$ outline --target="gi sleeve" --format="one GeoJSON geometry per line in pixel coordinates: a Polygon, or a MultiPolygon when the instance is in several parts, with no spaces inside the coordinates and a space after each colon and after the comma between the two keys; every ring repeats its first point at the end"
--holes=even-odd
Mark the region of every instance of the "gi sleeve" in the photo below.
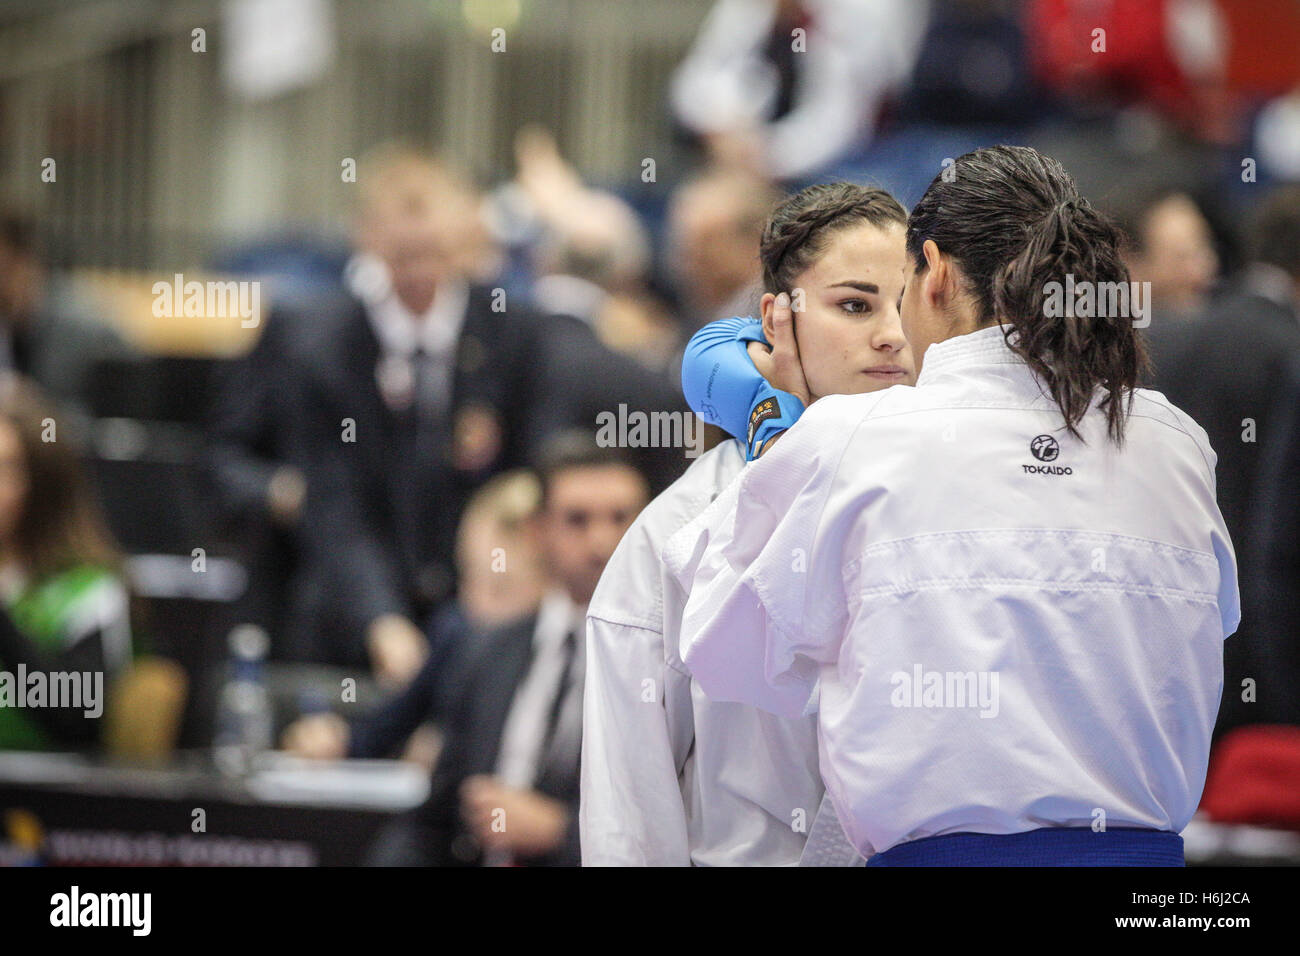
{"type": "Polygon", "coordinates": [[[583,866],[687,866],[690,858],[685,807],[679,785],[678,765],[665,712],[666,684],[675,681],[689,683],[687,678],[665,665],[663,637],[659,631],[589,616],[587,620],[587,648],[581,788],[580,828],[583,866]]]}
{"type": "Polygon", "coordinates": [[[1220,569],[1220,577],[1217,596],[1223,634],[1225,640],[1238,630],[1241,620],[1241,598],[1236,550],[1217,500],[1217,469],[1218,457],[1205,430],[1186,413],[1174,407],[1175,416],[1197,445],[1207,470],[1204,509],[1210,520],[1210,543],[1220,569]]]}
{"type": "Polygon", "coordinates": [[[861,396],[836,396],[821,399],[757,461],[747,466],[708,509],[668,541],[663,560],[689,594],[681,632],[681,656],[693,676],[712,699],[753,704],[778,715],[792,718],[815,712],[819,667],[836,659],[847,618],[846,595],[841,574],[844,547],[853,517],[828,508],[840,459],[862,416],[861,396]]]}

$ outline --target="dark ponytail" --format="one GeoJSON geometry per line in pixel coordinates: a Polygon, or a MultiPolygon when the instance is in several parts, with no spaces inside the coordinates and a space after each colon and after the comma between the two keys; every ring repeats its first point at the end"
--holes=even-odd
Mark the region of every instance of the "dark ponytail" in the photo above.
{"type": "Polygon", "coordinates": [[[1099,386],[1107,393],[1098,406],[1106,412],[1109,438],[1122,446],[1125,422],[1139,378],[1148,370],[1144,345],[1128,314],[1080,317],[1069,307],[1060,315],[1049,315],[1049,283],[1088,282],[1097,291],[1105,283],[1124,283],[1126,304],[1129,275],[1120,254],[1122,234],[1117,226],[1080,195],[1074,182],[1060,164],[1030,148],[999,146],[968,152],[934,180],[910,216],[907,238],[907,251],[920,272],[926,267],[922,246],[928,238],[957,262],[977,306],[979,325],[1001,324],[1009,346],[1023,358],[1059,407],[1069,434],[1081,438],[1076,426],[1088,410],[1099,386]]]}
{"type": "Polygon", "coordinates": [[[862,222],[882,227],[892,224],[906,227],[907,213],[900,203],[886,190],[843,182],[808,186],[778,203],[765,224],[760,242],[760,259],[763,270],[764,291],[773,293],[790,292],[796,277],[813,263],[825,251],[826,239],[833,231],[862,222]]]}

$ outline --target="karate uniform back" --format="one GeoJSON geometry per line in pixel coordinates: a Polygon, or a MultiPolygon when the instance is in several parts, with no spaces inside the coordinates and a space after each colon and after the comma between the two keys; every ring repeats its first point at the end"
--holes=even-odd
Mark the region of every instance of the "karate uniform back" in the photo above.
{"type": "Polygon", "coordinates": [[[789,712],[798,700],[811,710],[820,685],[821,773],[847,833],[864,856],[913,839],[958,832],[1015,833],[1047,826],[1140,827],[1179,832],[1199,803],[1222,685],[1222,640],[1236,629],[1240,614],[1233,549],[1215,501],[1214,456],[1203,430],[1156,392],[1137,391],[1123,449],[1107,440],[1104,412],[1093,408],[1081,423],[1082,443],[1064,431],[1059,410],[993,327],[930,346],[916,387],[820,400],[731,490],[734,526],[715,514],[673,543],[670,565],[687,572],[694,559],[703,569],[684,616],[683,657],[708,692],[789,712]],[[748,678],[725,634],[728,627],[764,625],[712,613],[698,601],[742,608],[724,596],[728,572],[717,561],[741,568],[732,586],[757,598],[767,626],[760,681],[748,678]],[[791,575],[791,554],[807,566],[791,575]]]}

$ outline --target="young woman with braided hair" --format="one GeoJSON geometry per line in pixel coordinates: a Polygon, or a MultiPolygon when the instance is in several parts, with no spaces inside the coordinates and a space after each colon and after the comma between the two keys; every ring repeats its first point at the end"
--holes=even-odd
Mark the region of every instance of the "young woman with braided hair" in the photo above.
{"type": "MultiPolygon", "coordinates": [[[[818,398],[788,311],[774,312],[772,386],[713,397],[721,416],[748,421],[754,461],[701,516],[672,538],[663,556],[687,596],[680,647],[686,667],[712,700],[745,702],[788,717],[818,714],[821,773],[846,834],[870,865],[1183,865],[1181,832],[1199,802],[1222,684],[1222,643],[1241,618],[1234,551],[1215,500],[1214,454],[1201,428],[1160,394],[1135,387],[1145,358],[1132,319],[1123,309],[1098,308],[1097,292],[1127,284],[1117,230],[1089,204],[1060,165],[1030,148],[992,147],[965,155],[933,182],[909,218],[902,323],[918,369],[915,387],[818,398]],[[1080,289],[1080,299],[1058,308],[1061,287],[1080,289]]],[[[689,348],[684,377],[713,376],[735,349],[689,348]]]]}
{"type": "MultiPolygon", "coordinates": [[[[581,815],[582,856],[586,865],[781,865],[798,863],[824,791],[818,768],[815,718],[780,718],[749,706],[708,701],[677,654],[680,616],[686,595],[665,570],[659,554],[669,537],[702,511],[741,470],[746,458],[744,413],[736,422],[707,415],[737,436],[704,454],[637,518],[610,561],[589,606],[581,815]]],[[[906,212],[882,190],[841,183],[809,187],[779,204],[766,224],[759,247],[765,287],[761,319],[729,319],[709,327],[726,341],[730,362],[711,383],[720,398],[724,380],[753,394],[764,381],[745,351],[775,374],[774,363],[788,364],[784,351],[768,355],[764,343],[778,312],[793,296],[807,381],[815,395],[868,392],[912,381],[912,364],[897,314],[906,263],[904,240],[906,212]]],[[[837,862],[857,859],[835,824],[830,842],[837,862]]]]}

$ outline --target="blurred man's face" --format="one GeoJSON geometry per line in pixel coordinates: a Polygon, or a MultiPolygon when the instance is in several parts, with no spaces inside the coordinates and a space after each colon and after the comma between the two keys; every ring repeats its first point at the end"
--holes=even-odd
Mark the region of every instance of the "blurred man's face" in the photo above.
{"type": "Polygon", "coordinates": [[[439,182],[436,177],[413,172],[393,177],[390,187],[376,191],[362,215],[359,236],[361,246],[380,257],[388,265],[395,294],[411,312],[421,316],[431,306],[438,285],[460,275],[462,259],[457,238],[470,236],[469,216],[473,214],[470,200],[453,187],[439,182]]]}
{"type": "Polygon", "coordinates": [[[467,512],[459,529],[457,559],[458,581],[457,598],[470,622],[477,627],[490,628],[518,618],[535,609],[545,589],[540,557],[535,538],[522,530],[507,531],[494,516],[467,512]]]}
{"type": "MultiPolygon", "coordinates": [[[[759,235],[743,232],[738,221],[741,214],[736,205],[723,191],[697,186],[680,197],[672,212],[670,227],[671,259],[682,293],[695,309],[710,313],[723,305],[747,284],[757,281],[759,274],[757,252],[759,235]]],[[[710,319],[721,317],[709,314],[710,319]]]]}
{"type": "Polygon", "coordinates": [[[1144,249],[1131,261],[1134,280],[1151,282],[1152,297],[1158,305],[1184,312],[1196,312],[1203,306],[1218,272],[1219,263],[1208,224],[1193,201],[1185,196],[1171,196],[1154,206],[1147,214],[1143,229],[1144,249]]]}
{"type": "Polygon", "coordinates": [[[647,486],[637,471],[624,465],[565,468],[551,479],[547,503],[541,516],[542,536],[552,575],[575,603],[584,604],[589,601],[606,564],[627,529],[648,500],[647,486]]]}

